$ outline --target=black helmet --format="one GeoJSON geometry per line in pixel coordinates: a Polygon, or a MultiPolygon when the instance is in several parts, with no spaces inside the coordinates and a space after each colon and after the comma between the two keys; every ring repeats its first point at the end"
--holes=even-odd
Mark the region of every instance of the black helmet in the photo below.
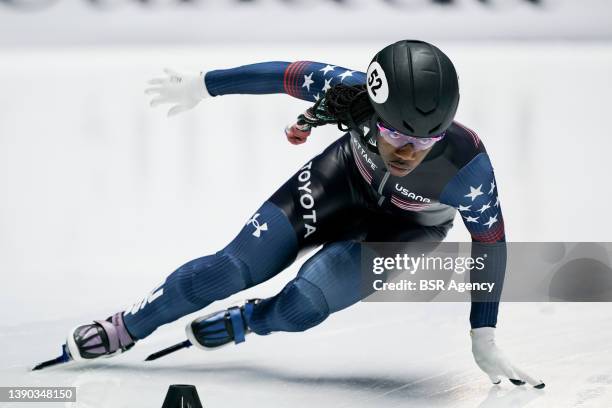
{"type": "Polygon", "coordinates": [[[453,63],[440,49],[426,42],[411,40],[403,40],[385,47],[375,55],[367,70],[367,87],[368,95],[377,116],[385,123],[402,133],[418,137],[432,137],[440,134],[450,126],[457,110],[459,98],[458,79],[453,63]]]}

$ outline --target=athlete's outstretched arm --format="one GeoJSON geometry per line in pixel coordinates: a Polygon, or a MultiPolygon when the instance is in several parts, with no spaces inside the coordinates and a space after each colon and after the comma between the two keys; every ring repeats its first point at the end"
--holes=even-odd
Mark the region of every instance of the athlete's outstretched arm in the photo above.
{"type": "Polygon", "coordinates": [[[498,188],[490,160],[483,146],[478,142],[480,151],[468,164],[464,166],[444,189],[440,201],[457,208],[472,238],[472,257],[484,259],[484,269],[480,271],[471,270],[470,278],[471,282],[479,282],[494,283],[493,290],[489,293],[472,291],[472,301],[470,317],[473,356],[477,364],[489,377],[494,384],[498,384],[502,377],[507,377],[514,385],[521,385],[527,382],[537,388],[543,388],[544,384],[541,380],[535,379],[511,363],[495,344],[495,328],[497,321],[498,308],[506,269],[506,248],[504,224],[498,194],[498,188]]]}
{"type": "Polygon", "coordinates": [[[495,286],[491,294],[485,296],[480,294],[472,293],[473,300],[470,316],[471,328],[490,327],[495,327],[497,322],[498,304],[503,285],[506,263],[506,252],[504,222],[498,197],[497,188],[492,166],[486,151],[480,146],[481,151],[467,164],[463,167],[445,188],[440,198],[441,202],[457,208],[462,219],[472,238],[472,256],[476,258],[488,252],[484,270],[470,274],[471,281],[494,282],[495,286]]]}
{"type": "Polygon", "coordinates": [[[319,62],[303,61],[291,62],[273,61],[246,65],[228,69],[223,69],[197,73],[181,73],[171,70],[165,69],[166,77],[153,79],[148,83],[152,86],[145,91],[149,94],[155,95],[150,105],[155,106],[166,103],[174,105],[167,114],[172,115],[191,109],[205,97],[232,94],[263,94],[284,93],[306,101],[313,102],[323,96],[328,89],[337,84],[355,85],[365,83],[365,73],[319,62]]]}

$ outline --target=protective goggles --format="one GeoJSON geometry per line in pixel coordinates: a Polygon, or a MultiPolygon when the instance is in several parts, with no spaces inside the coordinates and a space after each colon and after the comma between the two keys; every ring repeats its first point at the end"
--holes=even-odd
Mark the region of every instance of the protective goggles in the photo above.
{"type": "Polygon", "coordinates": [[[384,139],[388,143],[392,145],[396,148],[401,148],[411,143],[415,151],[427,150],[444,137],[445,133],[429,138],[423,138],[406,135],[395,130],[387,126],[378,120],[376,123],[379,133],[384,139]]]}

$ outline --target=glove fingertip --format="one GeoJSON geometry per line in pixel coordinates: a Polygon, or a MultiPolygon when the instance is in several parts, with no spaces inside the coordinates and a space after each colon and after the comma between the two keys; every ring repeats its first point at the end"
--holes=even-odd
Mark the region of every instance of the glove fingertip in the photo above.
{"type": "Polygon", "coordinates": [[[517,386],[521,386],[525,384],[525,381],[510,378],[509,381],[513,384],[517,386]]]}

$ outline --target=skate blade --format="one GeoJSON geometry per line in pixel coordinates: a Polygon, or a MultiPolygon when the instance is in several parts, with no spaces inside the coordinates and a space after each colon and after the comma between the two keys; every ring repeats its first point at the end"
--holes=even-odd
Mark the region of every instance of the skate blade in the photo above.
{"type": "Polygon", "coordinates": [[[32,368],[32,371],[35,371],[50,367],[56,366],[62,364],[68,363],[74,361],[71,356],[65,344],[62,347],[62,354],[58,357],[54,359],[48,360],[38,364],[32,368]]]}
{"type": "Polygon", "coordinates": [[[169,354],[173,353],[184,348],[188,348],[192,346],[192,343],[188,340],[184,341],[176,344],[154,353],[148,356],[144,361],[152,361],[165,356],[169,354]]]}

